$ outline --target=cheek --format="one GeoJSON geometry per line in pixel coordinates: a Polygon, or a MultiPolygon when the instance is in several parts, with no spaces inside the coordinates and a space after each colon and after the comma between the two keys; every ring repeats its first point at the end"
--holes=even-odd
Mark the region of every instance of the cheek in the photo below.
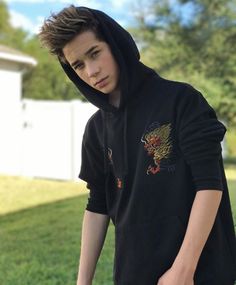
{"type": "Polygon", "coordinates": [[[104,66],[104,63],[106,67],[110,72],[114,73],[115,70],[117,70],[117,65],[112,56],[113,55],[107,54],[109,55],[105,55],[102,59],[101,57],[101,62],[104,66]]]}
{"type": "Polygon", "coordinates": [[[88,80],[84,72],[76,72],[76,73],[80,79],[86,82],[87,84],[88,80]]]}

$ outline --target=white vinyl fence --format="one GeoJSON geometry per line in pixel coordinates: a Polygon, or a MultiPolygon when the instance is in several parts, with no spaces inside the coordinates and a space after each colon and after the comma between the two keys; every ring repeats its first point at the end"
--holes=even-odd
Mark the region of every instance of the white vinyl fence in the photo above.
{"type": "MultiPolygon", "coordinates": [[[[97,110],[94,106],[88,103],[83,103],[78,100],[67,102],[44,101],[23,99],[20,103],[22,108],[20,114],[10,115],[17,118],[18,124],[13,124],[19,127],[14,130],[14,135],[8,135],[4,143],[0,142],[1,157],[0,164],[0,172],[5,174],[16,175],[20,175],[28,177],[46,178],[64,180],[77,180],[81,162],[81,143],[85,125],[90,116],[97,110]],[[13,151],[12,153],[12,145],[16,146],[13,151]]],[[[11,134],[13,133],[9,127],[5,132],[11,134]]],[[[0,132],[4,131],[1,127],[0,132]]]]}

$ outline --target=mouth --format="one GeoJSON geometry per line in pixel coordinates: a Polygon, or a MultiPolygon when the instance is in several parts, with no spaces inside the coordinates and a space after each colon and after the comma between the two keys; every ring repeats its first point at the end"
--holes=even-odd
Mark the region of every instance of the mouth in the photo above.
{"type": "Polygon", "coordinates": [[[96,87],[100,87],[100,88],[106,85],[106,84],[105,80],[109,77],[108,76],[104,78],[97,82],[96,82],[94,86],[96,87]]]}

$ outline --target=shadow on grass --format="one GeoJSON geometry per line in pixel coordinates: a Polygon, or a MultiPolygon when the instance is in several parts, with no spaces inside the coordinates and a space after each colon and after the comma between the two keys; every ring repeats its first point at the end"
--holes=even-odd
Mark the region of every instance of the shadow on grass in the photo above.
{"type": "MultiPolygon", "coordinates": [[[[30,285],[34,284],[41,285],[67,285],[76,284],[76,279],[80,249],[81,229],[83,216],[87,201],[87,194],[80,196],[21,210],[17,212],[7,214],[0,216],[0,266],[1,270],[0,279],[0,284],[9,285],[30,285]]],[[[95,284],[112,284],[112,264],[114,243],[111,226],[110,226],[102,255],[97,268],[95,284]]]]}

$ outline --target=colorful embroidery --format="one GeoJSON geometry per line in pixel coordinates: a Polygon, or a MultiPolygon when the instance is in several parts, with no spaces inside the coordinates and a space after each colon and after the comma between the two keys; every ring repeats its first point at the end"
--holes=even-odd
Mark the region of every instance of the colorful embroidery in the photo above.
{"type": "Polygon", "coordinates": [[[155,174],[159,172],[164,169],[170,171],[174,170],[174,165],[170,165],[170,155],[172,151],[172,142],[170,134],[171,132],[171,123],[161,125],[157,122],[155,122],[147,129],[141,139],[141,143],[143,141],[145,150],[147,151],[149,156],[152,156],[154,164],[153,165],[149,165],[147,170],[147,174],[155,174]]]}
{"type": "Polygon", "coordinates": [[[117,178],[117,188],[121,189],[122,187],[122,180],[119,178],[117,178]]]}

